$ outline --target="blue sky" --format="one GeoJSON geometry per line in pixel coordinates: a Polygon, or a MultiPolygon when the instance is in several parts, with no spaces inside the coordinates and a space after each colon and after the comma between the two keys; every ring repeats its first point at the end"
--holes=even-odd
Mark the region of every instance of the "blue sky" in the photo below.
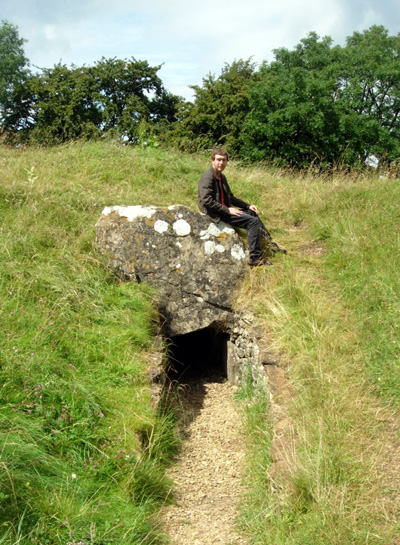
{"type": "Polygon", "coordinates": [[[345,39],[356,31],[363,31],[375,24],[385,26],[392,35],[400,32],[400,2],[396,0],[303,0],[231,0],[226,3],[204,0],[0,0],[0,20],[6,20],[18,26],[20,37],[26,39],[25,52],[32,65],[49,68],[60,61],[65,64],[80,66],[93,64],[102,57],[126,59],[134,57],[138,60],[147,60],[151,66],[163,65],[158,74],[169,91],[190,100],[193,96],[190,85],[201,85],[203,78],[210,72],[218,76],[225,64],[235,60],[252,58],[255,63],[273,60],[273,50],[282,47],[292,48],[312,30],[323,36],[331,36],[336,44],[344,45],[345,39]]]}

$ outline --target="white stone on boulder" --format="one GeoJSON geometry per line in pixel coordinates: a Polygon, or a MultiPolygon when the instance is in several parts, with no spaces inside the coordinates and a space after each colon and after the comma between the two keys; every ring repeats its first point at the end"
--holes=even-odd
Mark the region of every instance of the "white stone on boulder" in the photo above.
{"type": "MultiPolygon", "coordinates": [[[[189,223],[183,219],[178,219],[173,225],[174,230],[178,236],[185,236],[189,235],[191,231],[191,227],[189,223]]],[[[181,216],[180,214],[179,217],[181,216]]]]}
{"type": "Polygon", "coordinates": [[[206,254],[211,255],[215,252],[216,245],[214,241],[209,241],[209,240],[205,242],[204,246],[204,250],[206,254]]]}
{"type": "Polygon", "coordinates": [[[154,225],[154,227],[155,231],[161,234],[164,233],[168,231],[169,225],[166,221],[161,220],[157,220],[154,225]]]}
{"type": "Polygon", "coordinates": [[[156,211],[156,207],[149,206],[145,207],[140,205],[133,206],[119,206],[105,207],[101,215],[108,215],[114,212],[118,213],[122,217],[127,217],[128,221],[132,221],[137,218],[144,217],[150,218],[154,215],[156,211]]]}
{"type": "Polygon", "coordinates": [[[238,260],[243,260],[246,256],[242,246],[237,244],[234,244],[231,249],[231,256],[238,260]]]}
{"type": "Polygon", "coordinates": [[[224,232],[227,235],[231,235],[235,234],[235,230],[222,222],[218,223],[210,223],[206,229],[200,232],[200,239],[207,240],[211,237],[219,238],[224,232]]]}

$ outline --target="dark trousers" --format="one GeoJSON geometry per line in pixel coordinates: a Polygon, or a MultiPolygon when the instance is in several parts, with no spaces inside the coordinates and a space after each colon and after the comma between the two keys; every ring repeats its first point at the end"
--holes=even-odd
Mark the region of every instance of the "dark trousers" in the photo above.
{"type": "Polygon", "coordinates": [[[249,255],[250,259],[257,259],[262,257],[261,242],[262,240],[271,241],[271,236],[263,223],[257,214],[251,210],[243,210],[243,214],[239,216],[225,216],[220,219],[233,227],[246,229],[249,248],[249,255]]]}

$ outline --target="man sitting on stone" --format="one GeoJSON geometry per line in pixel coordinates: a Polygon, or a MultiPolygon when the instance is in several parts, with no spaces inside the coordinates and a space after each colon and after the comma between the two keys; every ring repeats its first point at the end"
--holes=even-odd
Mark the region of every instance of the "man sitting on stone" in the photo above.
{"type": "Polygon", "coordinates": [[[216,222],[220,220],[234,227],[246,229],[249,248],[249,266],[273,265],[265,259],[261,248],[262,242],[273,252],[282,251],[286,254],[286,250],[280,249],[278,245],[272,241],[270,234],[259,217],[257,206],[249,204],[234,196],[223,173],[228,161],[228,152],[223,148],[218,148],[213,151],[211,158],[212,165],[201,177],[198,186],[198,202],[200,210],[209,216],[212,221],[216,222]]]}

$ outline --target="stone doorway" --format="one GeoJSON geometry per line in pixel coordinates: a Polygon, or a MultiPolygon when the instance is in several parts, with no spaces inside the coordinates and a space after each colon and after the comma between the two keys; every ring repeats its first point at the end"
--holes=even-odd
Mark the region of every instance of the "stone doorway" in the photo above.
{"type": "Polygon", "coordinates": [[[168,345],[169,377],[174,380],[185,381],[192,378],[211,377],[211,376],[222,379],[227,379],[227,366],[229,334],[218,330],[212,327],[201,329],[185,334],[172,337],[168,345]]]}

